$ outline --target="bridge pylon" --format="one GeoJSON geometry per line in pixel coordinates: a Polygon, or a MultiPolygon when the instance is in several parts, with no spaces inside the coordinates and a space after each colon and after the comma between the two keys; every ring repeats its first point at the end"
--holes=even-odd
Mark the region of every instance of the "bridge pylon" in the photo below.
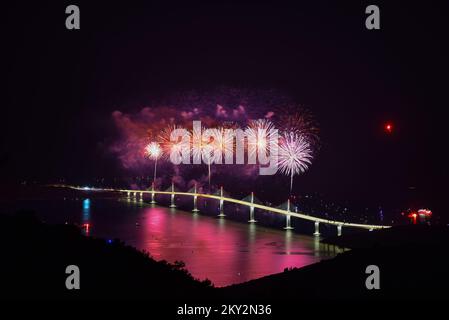
{"type": "Polygon", "coordinates": [[[155,185],[153,181],[152,185],[151,194],[151,199],[150,203],[153,204],[155,204],[156,203],[155,198],[155,185]]]}
{"type": "Polygon", "coordinates": [[[315,231],[313,235],[316,236],[320,236],[319,227],[319,222],[317,221],[315,221],[315,231]]]}
{"type": "Polygon", "coordinates": [[[225,216],[224,211],[224,202],[223,198],[224,194],[223,190],[223,186],[221,186],[220,189],[220,197],[221,199],[219,201],[219,212],[218,217],[223,217],[225,216]]]}
{"type": "MultiPolygon", "coordinates": [[[[254,213],[254,208],[255,210],[254,206],[250,206],[250,212],[249,221],[247,222],[252,223],[258,222],[255,220],[254,213]]],[[[252,205],[254,202],[254,192],[251,192],[251,198],[250,196],[251,201],[250,201],[252,205]]]]}
{"type": "Polygon", "coordinates": [[[337,225],[337,235],[340,236],[342,235],[342,224],[338,224],[340,225],[337,225]]]}
{"type": "Polygon", "coordinates": [[[175,201],[174,181],[173,183],[172,181],[171,190],[171,203],[169,207],[172,208],[176,208],[175,201]]]}
{"type": "Polygon", "coordinates": [[[195,212],[199,212],[199,209],[197,207],[197,186],[195,182],[194,189],[193,204],[193,208],[192,212],[197,213],[195,212]]]}
{"type": "MultiPolygon", "coordinates": [[[[294,228],[291,225],[291,215],[287,214],[286,217],[286,226],[283,228],[286,230],[290,230],[294,228]]],[[[287,212],[290,212],[290,199],[288,199],[287,204],[287,212]]]]}

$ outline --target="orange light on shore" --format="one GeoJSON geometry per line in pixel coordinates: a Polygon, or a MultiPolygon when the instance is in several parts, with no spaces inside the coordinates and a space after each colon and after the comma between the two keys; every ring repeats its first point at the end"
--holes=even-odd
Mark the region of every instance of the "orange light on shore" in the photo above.
{"type": "Polygon", "coordinates": [[[419,218],[421,222],[431,218],[432,214],[432,211],[428,209],[418,209],[420,210],[410,212],[407,217],[410,218],[413,224],[416,224],[418,219],[419,218]]]}

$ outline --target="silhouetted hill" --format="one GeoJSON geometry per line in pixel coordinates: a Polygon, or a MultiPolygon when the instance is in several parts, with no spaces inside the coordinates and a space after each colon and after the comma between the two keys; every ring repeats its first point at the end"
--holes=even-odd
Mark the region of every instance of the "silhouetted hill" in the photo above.
{"type": "Polygon", "coordinates": [[[104,240],[84,236],[77,227],[69,225],[49,225],[41,223],[30,214],[23,213],[13,216],[0,215],[0,224],[2,228],[0,235],[0,272],[1,278],[0,295],[4,298],[19,298],[42,299],[51,298],[62,299],[95,298],[99,299],[108,298],[119,299],[136,298],[162,300],[188,299],[207,296],[212,289],[208,281],[198,282],[184,269],[182,264],[169,264],[163,261],[157,262],[147,254],[125,245],[118,240],[108,242],[104,240]],[[68,265],[77,265],[80,269],[80,290],[67,290],[65,286],[66,277],[65,270],[68,265]]]}
{"type": "Polygon", "coordinates": [[[111,242],[84,236],[77,227],[68,225],[49,225],[39,222],[33,215],[23,213],[12,216],[0,215],[2,230],[0,234],[0,270],[1,280],[0,293],[2,298],[61,299],[139,299],[185,303],[208,302],[220,303],[264,301],[268,303],[292,301],[323,301],[320,299],[357,299],[361,300],[394,299],[414,300],[435,299],[447,299],[449,286],[447,250],[449,243],[447,228],[421,226],[412,228],[399,228],[348,235],[329,240],[344,246],[357,248],[339,255],[335,258],[299,269],[295,269],[225,288],[213,288],[208,281],[198,282],[184,269],[182,263],[174,264],[156,261],[146,254],[115,240],[111,242]],[[65,268],[69,265],[78,265],[81,273],[81,290],[67,290],[65,286],[65,268]],[[380,290],[367,290],[365,284],[367,276],[365,270],[368,265],[377,265],[380,269],[380,290]]]}
{"type": "Polygon", "coordinates": [[[423,245],[438,245],[444,243],[449,243],[449,228],[445,226],[413,225],[406,225],[402,226],[397,226],[386,229],[378,230],[374,232],[359,232],[338,236],[330,237],[322,241],[322,242],[336,245],[347,248],[368,248],[380,246],[386,246],[423,245]]]}
{"type": "Polygon", "coordinates": [[[269,300],[274,298],[287,299],[357,299],[361,300],[370,299],[410,299],[414,300],[437,299],[449,299],[449,269],[448,248],[449,244],[448,227],[439,227],[419,226],[417,227],[403,227],[343,236],[339,238],[332,239],[332,243],[348,247],[358,248],[341,254],[335,258],[302,268],[292,270],[221,289],[220,294],[224,297],[231,296],[238,300],[247,297],[257,300],[269,300]],[[380,290],[366,290],[365,281],[368,276],[365,272],[368,265],[377,265],[380,269],[380,290]]]}

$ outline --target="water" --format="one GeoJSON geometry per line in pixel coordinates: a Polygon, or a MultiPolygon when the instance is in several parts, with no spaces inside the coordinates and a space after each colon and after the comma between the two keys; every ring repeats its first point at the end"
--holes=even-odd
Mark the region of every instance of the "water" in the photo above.
{"type": "Polygon", "coordinates": [[[263,227],[256,224],[248,224],[162,207],[151,205],[137,201],[112,198],[94,198],[62,199],[33,199],[14,203],[14,209],[25,208],[36,210],[41,218],[50,223],[76,223],[85,226],[85,231],[90,235],[110,239],[117,238],[138,249],[148,251],[156,260],[183,261],[189,271],[195,278],[202,279],[208,278],[218,287],[246,281],[282,271],[286,268],[302,267],[334,256],[341,250],[335,246],[320,244],[316,237],[296,234],[294,232],[263,227]]]}

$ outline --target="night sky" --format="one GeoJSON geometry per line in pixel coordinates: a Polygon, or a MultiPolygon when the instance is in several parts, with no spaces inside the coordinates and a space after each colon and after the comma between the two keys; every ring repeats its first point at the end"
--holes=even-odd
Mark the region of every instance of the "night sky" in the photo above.
{"type": "Polygon", "coordinates": [[[278,91],[308,107],[320,124],[321,150],[311,169],[297,180],[300,192],[320,192],[335,200],[371,204],[382,203],[405,207],[415,204],[429,207],[442,216],[447,215],[445,200],[447,196],[448,160],[446,154],[448,91],[448,5],[442,1],[413,4],[408,1],[394,4],[377,1],[326,1],[289,4],[249,2],[164,5],[141,1],[94,1],[24,2],[4,6],[2,47],[6,90],[3,95],[0,158],[2,183],[24,180],[55,181],[61,177],[77,182],[98,177],[126,176],[115,158],[104,150],[116,133],[111,117],[113,110],[135,113],[156,98],[188,90],[204,92],[220,87],[278,91]],[[365,28],[365,7],[369,4],[378,4],[381,12],[381,30],[370,31],[365,28]],[[81,30],[71,31],[65,28],[65,7],[70,4],[78,4],[81,11],[81,30]],[[385,134],[384,125],[389,120],[395,125],[392,134],[385,134]]]}

